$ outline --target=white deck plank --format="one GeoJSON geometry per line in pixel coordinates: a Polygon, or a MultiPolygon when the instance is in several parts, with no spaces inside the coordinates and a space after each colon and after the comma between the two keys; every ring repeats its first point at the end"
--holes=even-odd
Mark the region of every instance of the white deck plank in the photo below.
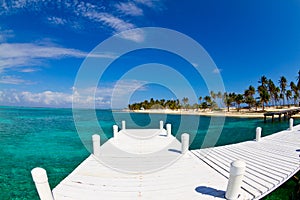
{"type": "Polygon", "coordinates": [[[296,126],[293,131],[284,131],[262,138],[259,142],[251,141],[218,147],[188,151],[184,156],[174,160],[174,155],[180,153],[181,145],[173,136],[166,137],[166,130],[152,129],[141,130],[127,129],[118,133],[117,138],[111,139],[101,147],[101,159],[104,163],[99,162],[98,158],[92,155],[83,162],[67,177],[53,189],[54,198],[67,200],[74,199],[168,199],[223,199],[227,185],[229,175],[230,163],[238,159],[244,160],[247,165],[242,187],[240,199],[259,199],[278,187],[300,169],[300,126],[296,126]],[[112,167],[118,165],[130,171],[126,173],[112,167]],[[174,163],[163,168],[158,168],[164,161],[174,163]],[[155,168],[159,170],[146,171],[155,168]],[[122,154],[125,150],[129,154],[122,154]],[[164,149],[165,145],[170,149],[164,149]],[[152,152],[159,152],[158,155],[152,152]]]}

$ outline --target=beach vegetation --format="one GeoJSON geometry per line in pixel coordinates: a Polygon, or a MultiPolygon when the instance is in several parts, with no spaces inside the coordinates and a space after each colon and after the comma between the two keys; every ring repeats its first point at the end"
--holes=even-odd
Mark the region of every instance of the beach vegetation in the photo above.
{"type": "Polygon", "coordinates": [[[283,105],[285,105],[285,97],[284,99],[286,90],[287,83],[287,79],[283,76],[281,76],[279,82],[280,85],[279,86],[281,90],[281,92],[280,96],[283,102],[283,105]]]}
{"type": "Polygon", "coordinates": [[[153,109],[165,109],[176,110],[183,109],[187,110],[189,109],[206,111],[208,109],[212,111],[215,110],[220,110],[220,102],[222,101],[229,112],[232,107],[239,112],[242,108],[246,108],[250,111],[254,109],[254,107],[256,112],[260,106],[263,112],[267,106],[272,106],[278,108],[289,107],[292,105],[296,106],[299,104],[300,92],[300,69],[296,78],[297,84],[292,81],[288,83],[287,79],[283,76],[279,77],[278,84],[277,86],[272,79],[268,79],[265,75],[261,76],[258,81],[259,84],[256,89],[252,84],[241,94],[233,92],[225,92],[223,93],[219,91],[210,91],[209,95],[203,96],[198,96],[199,103],[189,104],[189,98],[185,97],[180,101],[179,99],[175,100],[167,100],[165,99],[155,100],[152,98],[149,100],[145,100],[142,102],[127,105],[130,110],[153,109]]]}
{"type": "Polygon", "coordinates": [[[188,104],[189,100],[188,97],[184,97],[182,100],[184,108],[187,109],[188,109],[188,105],[190,104],[188,104]]]}

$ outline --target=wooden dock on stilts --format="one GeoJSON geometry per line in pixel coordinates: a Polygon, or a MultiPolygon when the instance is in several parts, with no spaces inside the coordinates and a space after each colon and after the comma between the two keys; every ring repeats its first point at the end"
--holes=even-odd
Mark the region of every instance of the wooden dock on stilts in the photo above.
{"type": "Polygon", "coordinates": [[[288,119],[292,117],[294,115],[299,113],[300,112],[300,108],[296,108],[296,109],[283,110],[279,111],[273,111],[264,113],[264,121],[266,124],[267,118],[268,116],[272,117],[272,122],[274,122],[274,117],[277,116],[278,116],[279,121],[281,121],[281,117],[283,114],[284,119],[288,119]]]}
{"type": "Polygon", "coordinates": [[[291,118],[289,129],[261,138],[261,128],[256,128],[256,140],[218,147],[188,151],[189,138],[187,134],[182,134],[181,143],[171,135],[171,125],[166,125],[166,129],[162,128],[162,122],[159,129],[125,129],[125,122],[121,123],[124,127],[119,131],[118,127],[114,126],[114,136],[100,147],[100,136],[93,136],[93,142],[94,152],[84,161],[67,177],[51,191],[44,171],[40,168],[35,168],[32,173],[41,199],[126,199],[198,199],[203,200],[208,199],[259,199],[271,192],[295,174],[300,168],[300,125],[294,126],[291,118]]]}

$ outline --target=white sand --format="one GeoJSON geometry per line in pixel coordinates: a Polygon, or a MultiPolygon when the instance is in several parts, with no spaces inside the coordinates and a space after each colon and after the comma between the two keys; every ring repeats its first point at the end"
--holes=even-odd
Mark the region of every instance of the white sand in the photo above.
{"type": "MultiPolygon", "coordinates": [[[[264,117],[264,113],[270,111],[276,111],[292,109],[298,108],[299,107],[294,107],[279,109],[273,108],[275,107],[269,107],[271,108],[266,108],[264,112],[260,109],[257,110],[259,111],[250,111],[247,109],[241,109],[238,113],[235,108],[231,108],[229,113],[228,111],[227,113],[227,109],[223,109],[220,111],[200,110],[196,110],[192,109],[188,110],[183,109],[181,110],[159,109],[143,110],[125,110],[123,111],[138,113],[145,113],[166,114],[170,114],[191,115],[212,116],[221,116],[232,117],[253,118],[262,118],[264,117]]],[[[300,118],[300,112],[299,114],[293,115],[293,118],[300,118]]]]}

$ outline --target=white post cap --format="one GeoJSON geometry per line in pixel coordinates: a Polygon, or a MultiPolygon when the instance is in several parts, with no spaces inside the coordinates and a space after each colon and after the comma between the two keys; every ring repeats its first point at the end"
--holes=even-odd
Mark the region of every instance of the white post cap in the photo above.
{"type": "Polygon", "coordinates": [[[92,134],[92,140],[95,141],[100,141],[100,136],[98,134],[94,134],[93,136],[92,134]]]}
{"type": "Polygon", "coordinates": [[[235,175],[233,176],[243,175],[245,171],[246,167],[246,165],[245,161],[241,160],[237,160],[231,163],[230,174],[235,175]]]}
{"type": "Polygon", "coordinates": [[[35,183],[44,183],[48,181],[48,179],[47,174],[45,169],[38,167],[35,168],[31,170],[32,177],[35,183]]]}

